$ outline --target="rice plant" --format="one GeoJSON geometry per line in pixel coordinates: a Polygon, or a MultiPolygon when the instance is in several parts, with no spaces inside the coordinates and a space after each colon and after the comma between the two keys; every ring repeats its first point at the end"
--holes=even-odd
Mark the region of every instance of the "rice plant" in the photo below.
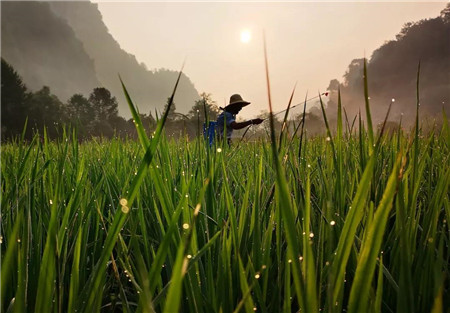
{"type": "Polygon", "coordinates": [[[449,228],[450,134],[447,118],[443,112],[444,125],[424,134],[417,119],[415,130],[390,134],[373,131],[366,92],[367,127],[345,132],[342,117],[342,104],[339,100],[337,128],[331,130],[324,112],[328,135],[309,138],[303,127],[297,135],[283,131],[278,139],[272,131],[271,138],[230,146],[209,146],[201,137],[193,141],[167,139],[162,131],[166,115],[161,118],[156,132],[150,136],[145,133],[131,98],[124,87],[139,135],[139,142],[118,139],[78,142],[75,130],[67,130],[59,141],[49,141],[45,132],[27,143],[20,139],[1,146],[1,312],[343,312],[442,312],[449,307],[449,228]]]}

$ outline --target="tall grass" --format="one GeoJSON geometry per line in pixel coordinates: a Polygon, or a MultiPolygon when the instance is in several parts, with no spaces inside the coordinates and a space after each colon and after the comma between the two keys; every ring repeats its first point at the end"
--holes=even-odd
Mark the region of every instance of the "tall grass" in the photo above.
{"type": "Polygon", "coordinates": [[[161,131],[165,120],[164,115],[153,138],[144,132],[131,98],[127,96],[138,130],[139,142],[115,139],[106,141],[99,139],[79,144],[74,133],[66,132],[59,141],[50,142],[45,133],[28,144],[21,140],[2,145],[1,158],[1,312],[282,312],[342,312],[441,312],[450,306],[448,286],[449,264],[449,151],[450,133],[444,112],[444,127],[424,135],[418,123],[414,133],[376,134],[368,122],[368,128],[345,133],[342,118],[342,105],[339,99],[337,130],[328,128],[327,137],[306,138],[303,125],[298,135],[292,136],[285,131],[277,139],[273,132],[270,140],[240,144],[236,151],[232,147],[210,148],[202,139],[169,141],[161,131]]]}

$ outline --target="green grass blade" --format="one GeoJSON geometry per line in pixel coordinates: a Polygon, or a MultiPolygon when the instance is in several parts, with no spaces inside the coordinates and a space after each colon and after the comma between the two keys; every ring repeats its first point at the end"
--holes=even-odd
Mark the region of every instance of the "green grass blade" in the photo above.
{"type": "Polygon", "coordinates": [[[350,294],[348,309],[348,313],[364,312],[368,312],[369,299],[369,295],[378,255],[379,255],[383,237],[393,200],[397,190],[397,184],[401,174],[400,163],[402,160],[402,155],[400,152],[387,184],[381,201],[375,213],[373,220],[368,229],[366,229],[367,235],[365,239],[364,245],[361,250],[355,275],[350,294]]]}
{"type": "Polygon", "coordinates": [[[179,312],[180,304],[182,293],[182,285],[183,277],[185,276],[188,263],[188,258],[184,255],[185,249],[185,244],[183,240],[178,247],[178,249],[173,269],[169,287],[165,302],[164,313],[179,312]]]}
{"type": "Polygon", "coordinates": [[[243,299],[246,313],[250,313],[253,312],[253,308],[255,308],[255,305],[252,298],[250,294],[251,289],[248,284],[246,272],[243,265],[241,257],[238,255],[239,274],[240,288],[241,286],[242,295],[244,295],[243,299]]]}
{"type": "Polygon", "coordinates": [[[6,302],[6,293],[11,286],[10,282],[13,275],[13,266],[15,259],[15,255],[17,251],[20,239],[19,237],[19,233],[22,222],[22,215],[18,215],[12,230],[8,239],[8,247],[7,245],[6,253],[2,255],[1,270],[1,304],[3,309],[6,302]],[[10,286],[9,288],[5,287],[10,286]]]}
{"type": "Polygon", "coordinates": [[[374,141],[374,137],[370,107],[369,100],[368,83],[367,64],[367,60],[365,57],[364,60],[363,78],[364,84],[364,97],[365,101],[366,119],[367,125],[369,150],[369,154],[371,154],[373,150],[374,141]]]}
{"type": "Polygon", "coordinates": [[[79,269],[81,250],[83,228],[79,227],[77,238],[75,246],[73,258],[71,275],[69,293],[69,297],[67,311],[69,313],[75,313],[75,298],[77,297],[79,290],[79,269]]]}
{"type": "Polygon", "coordinates": [[[135,106],[128,92],[126,87],[121,78],[119,74],[119,79],[121,83],[128,105],[129,108],[132,115],[134,125],[135,125],[138,135],[138,137],[141,143],[142,147],[146,150],[150,144],[150,142],[149,138],[148,138],[139,115],[135,106]]]}
{"type": "Polygon", "coordinates": [[[342,298],[342,290],[345,272],[347,264],[354,241],[357,228],[364,214],[364,208],[367,202],[367,197],[369,193],[371,181],[373,175],[375,160],[375,156],[373,153],[365,169],[352,202],[351,208],[348,210],[344,225],[339,240],[334,259],[333,259],[330,271],[330,280],[329,287],[331,288],[329,296],[330,300],[328,304],[333,308],[337,301],[339,304],[339,298],[342,298]]]}

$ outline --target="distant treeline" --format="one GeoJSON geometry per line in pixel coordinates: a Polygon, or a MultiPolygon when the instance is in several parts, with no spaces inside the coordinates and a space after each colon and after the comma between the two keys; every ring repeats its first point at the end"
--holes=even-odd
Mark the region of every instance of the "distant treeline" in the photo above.
{"type": "MultiPolygon", "coordinates": [[[[123,137],[137,137],[135,126],[132,119],[127,120],[118,115],[118,101],[107,89],[102,87],[94,88],[88,97],[81,94],[74,94],[65,104],[53,94],[48,86],[44,86],[36,92],[29,91],[19,74],[2,57],[1,62],[1,127],[2,141],[17,137],[25,131],[25,138],[29,139],[37,132],[42,133],[45,127],[49,137],[53,139],[59,137],[62,133],[63,127],[76,129],[79,139],[88,139],[94,137],[110,138],[114,136],[123,137]]],[[[168,136],[197,136],[202,130],[202,126],[205,120],[205,109],[209,119],[216,120],[219,109],[209,94],[202,93],[200,100],[196,100],[188,114],[176,113],[176,103],[171,106],[165,129],[168,136]]],[[[140,118],[149,134],[155,130],[158,116],[161,112],[140,113],[140,118]]]]}
{"type": "MultiPolygon", "coordinates": [[[[18,72],[2,57],[1,62],[1,129],[2,141],[7,141],[25,134],[25,139],[31,139],[36,132],[42,134],[45,128],[50,139],[61,137],[64,128],[76,131],[79,140],[86,140],[95,137],[110,138],[114,137],[129,138],[137,138],[137,134],[133,119],[126,119],[118,114],[118,102],[108,89],[101,87],[94,88],[88,97],[81,94],[73,94],[65,104],[57,96],[51,93],[50,87],[46,86],[35,92],[29,91],[18,72]]],[[[176,111],[176,102],[171,106],[165,126],[165,132],[167,136],[175,138],[186,137],[191,139],[203,133],[203,126],[206,120],[215,121],[220,111],[210,93],[201,93],[199,100],[195,101],[187,114],[183,114],[176,111]]],[[[157,120],[164,112],[156,112],[140,113],[140,118],[149,136],[156,128],[157,120]]],[[[317,134],[324,130],[321,118],[307,112],[305,118],[310,134],[317,134]]],[[[265,123],[259,126],[253,126],[252,131],[247,134],[246,139],[251,139],[267,136],[269,123],[265,123]]],[[[302,117],[297,115],[293,121],[287,126],[293,131],[298,125],[302,117]]],[[[279,119],[275,119],[275,128],[278,133],[282,127],[282,123],[279,119]]],[[[236,139],[240,138],[246,130],[234,131],[236,139]]],[[[261,111],[258,117],[266,119],[269,115],[267,111],[261,111]]],[[[168,97],[163,111],[167,108],[169,99],[168,97]]],[[[284,118],[280,114],[279,118],[284,118]]]]}

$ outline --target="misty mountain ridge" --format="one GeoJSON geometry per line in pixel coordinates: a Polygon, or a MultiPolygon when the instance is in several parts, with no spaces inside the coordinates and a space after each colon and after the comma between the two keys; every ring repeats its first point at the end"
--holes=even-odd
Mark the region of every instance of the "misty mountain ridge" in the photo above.
{"type": "Polygon", "coordinates": [[[1,2],[1,54],[20,74],[29,88],[33,90],[39,90],[45,85],[51,87],[53,93],[66,100],[75,93],[89,94],[94,87],[101,85],[94,68],[94,61],[86,52],[82,42],[78,39],[70,26],[62,19],[53,14],[48,5],[37,2],[1,2]]]}
{"type": "MultiPolygon", "coordinates": [[[[52,92],[64,101],[76,93],[87,95],[95,88],[101,86],[107,88],[119,101],[119,114],[128,118],[130,114],[119,79],[119,73],[134,102],[142,113],[154,113],[155,109],[161,111],[171,94],[178,75],[177,71],[162,69],[151,71],[137,61],[135,56],[124,51],[110,33],[104,23],[96,4],[88,2],[35,2],[31,1],[9,2],[1,1],[2,31],[2,57],[15,68],[30,89],[38,90],[45,85],[50,87],[52,92]]],[[[178,111],[186,114],[199,98],[198,92],[188,77],[183,74],[180,81],[174,101],[178,111]]]]}
{"type": "MultiPolygon", "coordinates": [[[[397,122],[401,120],[403,124],[410,125],[414,122],[416,113],[416,95],[417,77],[420,61],[419,84],[419,93],[420,113],[421,117],[428,117],[442,119],[442,109],[448,114],[450,107],[450,4],[446,4],[439,17],[406,23],[394,40],[387,42],[373,52],[367,63],[368,89],[370,98],[370,107],[374,123],[380,123],[384,119],[390,103],[392,104],[389,120],[397,122]]],[[[327,89],[330,93],[327,112],[333,120],[336,116],[339,89],[341,93],[342,105],[345,110],[350,121],[361,112],[361,116],[365,120],[365,106],[363,82],[363,76],[364,58],[352,60],[341,82],[335,79],[331,81],[327,89]]],[[[321,115],[320,111],[315,113],[321,115]]]]}

